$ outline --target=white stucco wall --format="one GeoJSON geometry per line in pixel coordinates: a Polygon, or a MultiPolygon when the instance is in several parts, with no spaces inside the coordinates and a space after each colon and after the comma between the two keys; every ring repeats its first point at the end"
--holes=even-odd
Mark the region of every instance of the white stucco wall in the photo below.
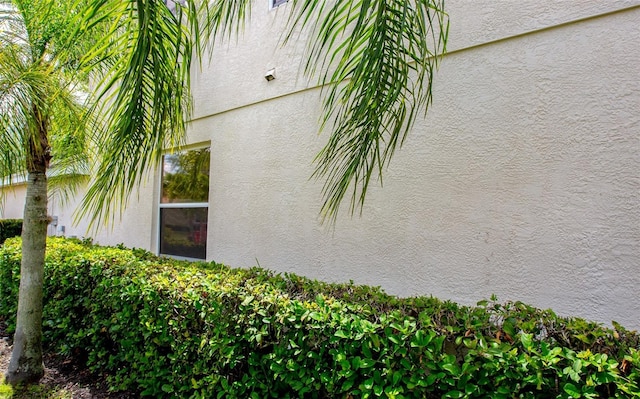
{"type": "Polygon", "coordinates": [[[18,219],[22,218],[24,209],[26,190],[26,185],[21,184],[9,187],[8,186],[0,187],[0,219],[18,219]]]}
{"type": "MultiPolygon", "coordinates": [[[[53,235],[82,238],[91,237],[97,242],[106,245],[115,245],[123,243],[130,247],[151,249],[156,238],[154,234],[155,222],[154,216],[156,211],[153,206],[154,184],[153,180],[148,180],[147,184],[139,188],[122,215],[114,214],[114,222],[108,227],[99,227],[95,229],[90,229],[88,220],[76,220],[76,211],[79,207],[84,191],[80,190],[77,196],[68,202],[64,202],[61,196],[53,192],[48,199],[48,212],[50,216],[57,218],[57,225],[49,225],[48,234],[53,235]]],[[[22,219],[23,215],[26,192],[26,184],[20,184],[12,187],[0,187],[0,193],[4,195],[3,201],[0,201],[0,219],[22,219]]]]}
{"type": "Polygon", "coordinates": [[[640,99],[638,38],[640,34],[639,1],[523,2],[483,2],[447,1],[451,18],[450,49],[436,77],[433,107],[425,120],[420,120],[385,175],[385,187],[371,189],[362,217],[341,217],[334,229],[319,225],[320,183],[311,181],[312,160],[327,136],[316,136],[320,93],[299,76],[300,50],[275,51],[279,27],[277,13],[254,12],[254,18],[240,42],[214,53],[212,68],[195,77],[196,117],[191,133],[193,141],[212,140],[209,257],[236,266],[260,265],[274,270],[294,272],[323,280],[379,285],[397,295],[433,295],[469,304],[497,293],[499,300],[520,300],[567,315],[581,316],[608,323],[613,319],[633,328],[640,328],[640,303],[629,299],[640,297],[640,133],[640,99]],[[262,75],[275,66],[278,79],[267,84],[262,75]]]}
{"type": "Polygon", "coordinates": [[[65,226],[65,236],[72,236],[80,238],[91,237],[97,243],[104,245],[111,245],[124,244],[129,247],[143,248],[150,250],[154,249],[152,246],[156,239],[157,232],[156,227],[156,214],[157,210],[154,206],[155,182],[151,176],[155,176],[155,171],[151,171],[143,180],[144,184],[132,195],[127,206],[121,214],[116,212],[107,226],[99,225],[91,227],[88,219],[77,220],[77,212],[85,191],[80,191],[74,200],[69,203],[62,203],[58,197],[49,198],[49,210],[50,214],[58,217],[59,225],[65,226]]]}
{"type": "MultiPolygon", "coordinates": [[[[195,116],[189,134],[188,143],[210,143],[212,154],[207,258],[239,267],[260,266],[329,281],[348,281],[381,286],[395,295],[431,295],[471,305],[496,293],[500,301],[519,300],[566,315],[577,316],[608,323],[613,319],[631,328],[640,328],[640,255],[640,55],[640,0],[628,1],[446,0],[451,20],[449,50],[435,78],[434,103],[426,119],[420,119],[386,172],[384,188],[371,186],[362,216],[349,217],[344,211],[334,227],[320,225],[321,182],[310,180],[313,159],[328,137],[317,135],[321,92],[298,74],[303,52],[299,46],[276,50],[288,5],[270,12],[265,5],[257,1],[246,31],[238,41],[216,48],[211,64],[194,73],[195,116]],[[263,73],[275,66],[277,79],[267,83],[263,73]]],[[[114,229],[96,234],[98,242],[155,249],[157,245],[157,173],[153,172],[114,229]]],[[[67,235],[87,235],[85,222],[67,229],[67,235]]],[[[61,223],[71,226],[69,209],[57,208],[61,223]]]]}

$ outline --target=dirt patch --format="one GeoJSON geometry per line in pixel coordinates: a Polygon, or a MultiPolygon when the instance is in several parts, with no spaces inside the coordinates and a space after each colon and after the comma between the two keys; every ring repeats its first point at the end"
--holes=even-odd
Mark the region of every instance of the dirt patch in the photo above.
{"type": "MultiPolygon", "coordinates": [[[[45,353],[44,358],[45,370],[45,374],[40,383],[43,387],[59,390],[63,390],[69,394],[72,399],[132,399],[138,397],[131,393],[115,393],[109,392],[107,383],[103,377],[95,375],[69,358],[62,357],[54,354],[45,353]]],[[[0,322],[0,371],[1,375],[5,374],[7,370],[11,355],[11,337],[6,332],[4,323],[0,322]]]]}
{"type": "Polygon", "coordinates": [[[8,339],[2,337],[0,340],[0,373],[4,374],[7,370],[10,358],[11,352],[11,348],[8,343],[8,339]]]}

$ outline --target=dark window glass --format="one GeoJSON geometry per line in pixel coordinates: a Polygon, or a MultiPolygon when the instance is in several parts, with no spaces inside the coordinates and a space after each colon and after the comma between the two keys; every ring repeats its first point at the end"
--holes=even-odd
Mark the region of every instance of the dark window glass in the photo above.
{"type": "Polygon", "coordinates": [[[160,208],[160,253],[170,255],[201,259],[206,259],[207,224],[208,208],[160,208]]]}
{"type": "Polygon", "coordinates": [[[206,259],[207,224],[210,157],[210,148],[203,148],[164,156],[162,164],[162,186],[160,204],[160,254],[201,259],[206,259]]]}

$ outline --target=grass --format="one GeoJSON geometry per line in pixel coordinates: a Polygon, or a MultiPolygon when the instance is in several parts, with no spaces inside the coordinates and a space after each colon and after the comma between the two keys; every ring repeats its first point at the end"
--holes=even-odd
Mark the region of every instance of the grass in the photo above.
{"type": "Polygon", "coordinates": [[[72,399],[72,394],[64,389],[47,387],[41,384],[24,387],[20,387],[14,388],[10,385],[4,383],[4,377],[0,375],[0,399],[72,399]]]}

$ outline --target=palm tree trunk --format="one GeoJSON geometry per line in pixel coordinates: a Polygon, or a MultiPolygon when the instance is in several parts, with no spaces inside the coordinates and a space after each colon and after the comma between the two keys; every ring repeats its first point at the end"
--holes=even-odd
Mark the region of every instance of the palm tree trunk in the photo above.
{"type": "Polygon", "coordinates": [[[29,148],[26,167],[28,176],[23,222],[22,239],[22,254],[16,330],[14,336],[14,345],[10,362],[6,376],[6,382],[12,385],[37,382],[44,376],[44,368],[42,352],[43,279],[44,275],[44,263],[46,248],[47,227],[49,223],[47,201],[48,197],[46,172],[51,158],[50,147],[48,142],[49,120],[43,116],[38,107],[34,103],[33,110],[37,124],[37,133],[29,139],[29,148]]]}
{"type": "Polygon", "coordinates": [[[23,223],[22,240],[22,254],[20,284],[17,317],[17,325],[14,337],[14,345],[12,355],[6,377],[7,383],[12,384],[37,382],[44,374],[41,339],[42,332],[43,286],[44,262],[48,221],[47,212],[47,185],[46,168],[42,168],[45,170],[29,172],[23,223]]]}

